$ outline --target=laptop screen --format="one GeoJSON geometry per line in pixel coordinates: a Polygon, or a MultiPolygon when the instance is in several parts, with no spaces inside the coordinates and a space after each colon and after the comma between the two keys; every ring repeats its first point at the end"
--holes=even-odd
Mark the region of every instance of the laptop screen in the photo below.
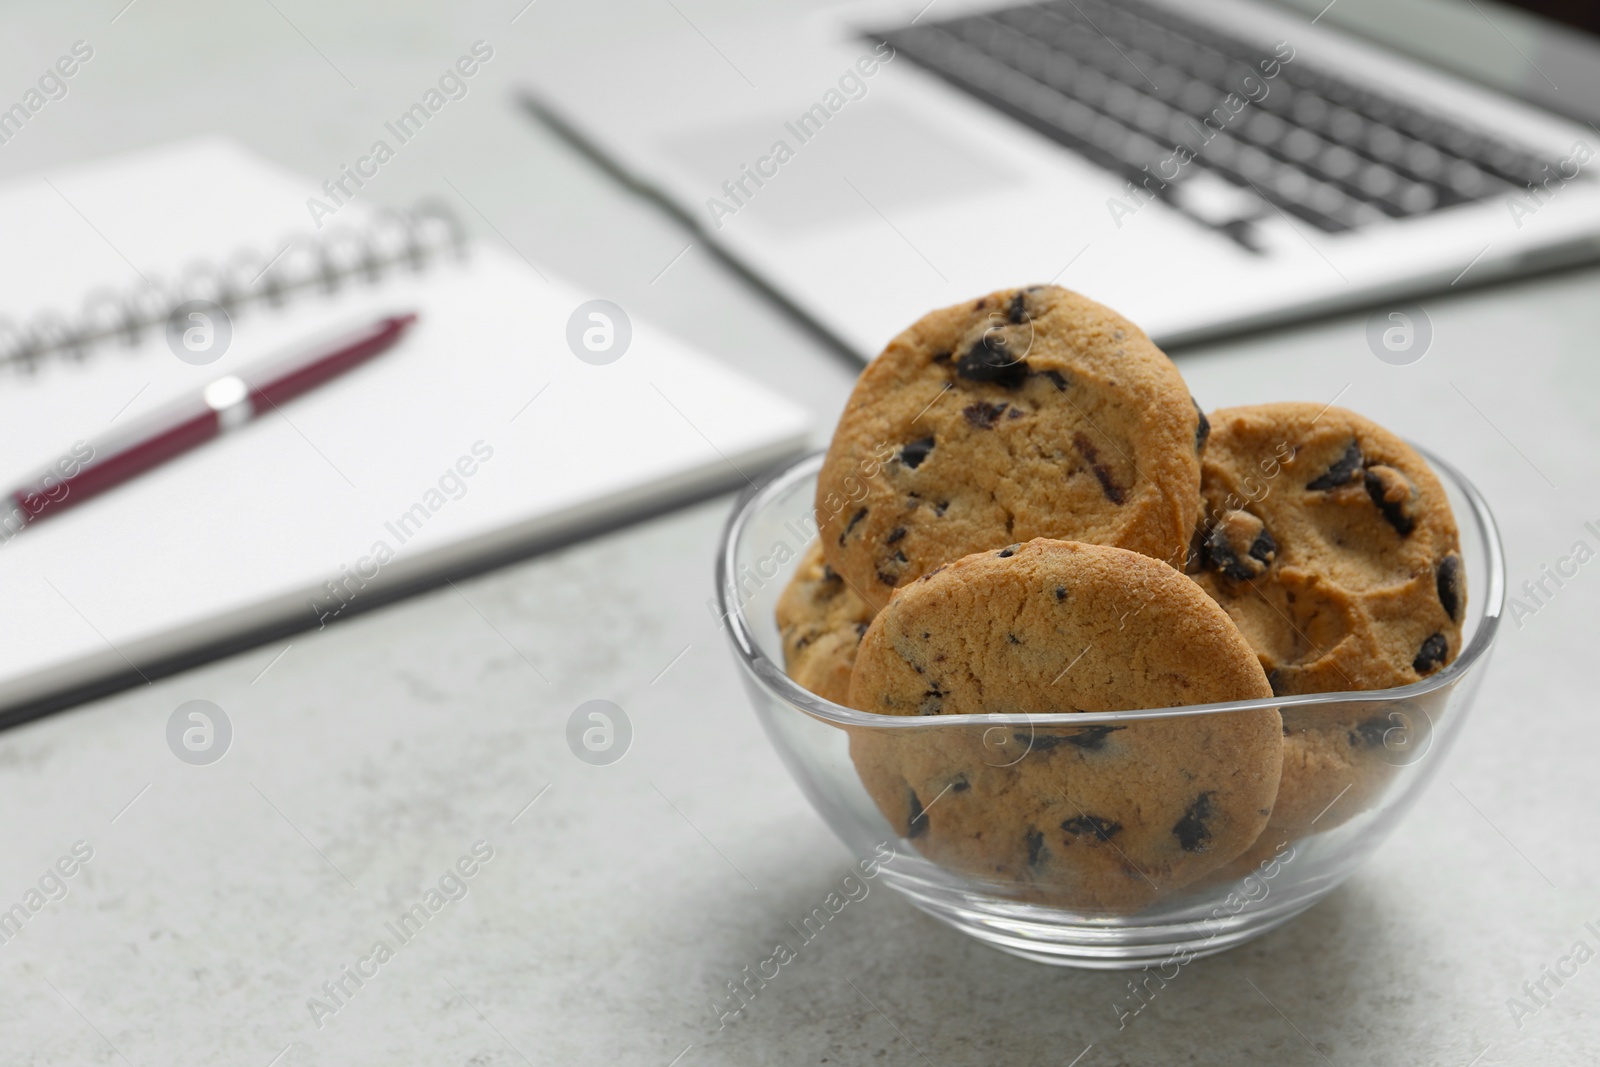
{"type": "Polygon", "coordinates": [[[1549,21],[1566,25],[1600,37],[1600,7],[1592,3],[1575,2],[1571,0],[1508,0],[1508,5],[1526,10],[1549,21]]]}

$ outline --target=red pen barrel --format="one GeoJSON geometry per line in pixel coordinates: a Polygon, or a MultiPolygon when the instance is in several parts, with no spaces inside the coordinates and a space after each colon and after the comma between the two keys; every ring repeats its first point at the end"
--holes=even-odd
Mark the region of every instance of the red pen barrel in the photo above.
{"type": "Polygon", "coordinates": [[[250,400],[258,413],[268,406],[275,406],[294,398],[343,373],[386,349],[416,320],[415,313],[385,318],[371,330],[370,335],[356,338],[332,355],[298,367],[268,381],[251,383],[250,400]]]}
{"type": "Polygon", "coordinates": [[[168,460],[218,435],[220,426],[217,412],[204,408],[192,416],[121,450],[98,456],[81,470],[52,486],[18,490],[13,497],[31,522],[88,499],[168,460]]]}
{"type": "Polygon", "coordinates": [[[44,473],[9,494],[12,510],[0,517],[0,541],[9,539],[18,529],[102,493],[335,378],[389,348],[418,317],[413,313],[390,316],[284,359],[214,381],[199,395],[179,400],[147,416],[109,438],[93,442],[89,461],[71,474],[44,473]]]}

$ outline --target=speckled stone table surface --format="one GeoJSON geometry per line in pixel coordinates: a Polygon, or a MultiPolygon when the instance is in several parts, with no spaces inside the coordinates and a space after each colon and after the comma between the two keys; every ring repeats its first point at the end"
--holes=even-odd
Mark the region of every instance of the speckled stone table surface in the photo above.
{"type": "MultiPolygon", "coordinates": [[[[1571,963],[1576,942],[1600,951],[1600,852],[1594,848],[1600,720],[1592,704],[1600,562],[1585,563],[1553,595],[1533,601],[1519,590],[1600,526],[1600,273],[1589,270],[1423,301],[1434,335],[1426,358],[1401,368],[1374,359],[1360,314],[1179,355],[1202,405],[1334,397],[1454,459],[1489,496],[1503,525],[1519,612],[1506,627],[1471,724],[1411,816],[1359,874],[1304,916],[1250,944],[1191,966],[1121,1030],[1114,1010],[1125,976],[1045,968],[999,954],[939,925],[877,885],[824,930],[737,1019],[720,1028],[708,1002],[835,886],[852,861],[788,779],[750,712],[707,602],[713,544],[730,501],[707,502],[0,734],[0,908],[42,887],[43,904],[0,949],[0,1064],[303,1067],[319,1064],[1078,1064],[1576,1064],[1600,1057],[1600,962],[1571,963]],[[568,716],[588,699],[614,700],[633,721],[631,750],[609,767],[581,763],[565,742],[568,716]],[[169,715],[193,698],[225,708],[234,732],[226,757],[206,767],[178,761],[165,740],[169,715]],[[1521,984],[1558,965],[1577,972],[1530,1003],[1521,984]],[[402,918],[435,893],[426,923],[402,918]]],[[[841,406],[854,373],[717,266],[685,237],[516,113],[505,87],[545,50],[591,42],[607,20],[675,20],[671,5],[538,3],[452,7],[277,1],[216,12],[167,0],[99,1],[0,10],[0,97],[20,91],[74,39],[94,41],[95,62],[0,155],[0,177],[217,129],[312,175],[332,171],[385,115],[475,38],[494,40],[498,57],[455,114],[395,162],[373,197],[399,205],[452,179],[484,213],[472,223],[809,405],[825,427],[841,406]]]]}

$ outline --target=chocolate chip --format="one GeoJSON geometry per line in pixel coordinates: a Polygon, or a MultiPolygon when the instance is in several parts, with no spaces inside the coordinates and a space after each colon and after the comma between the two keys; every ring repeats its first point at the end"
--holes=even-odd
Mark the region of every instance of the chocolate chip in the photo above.
{"type": "Polygon", "coordinates": [[[1203,452],[1210,434],[1210,424],[1208,418],[1191,395],[1191,402],[1195,407],[1199,420],[1196,435],[1196,454],[1203,452]]]}
{"type": "Polygon", "coordinates": [[[1049,752],[1063,744],[1069,744],[1082,750],[1093,751],[1103,748],[1105,738],[1109,733],[1125,728],[1109,726],[1097,725],[1080,728],[1067,734],[1044,734],[1036,733],[1029,735],[1014,732],[1011,738],[1014,742],[1028,747],[1031,751],[1042,752],[1049,752]]]}
{"type": "Polygon", "coordinates": [[[1066,587],[1058,585],[1055,590],[1055,596],[1058,602],[1063,601],[1066,599],[1067,594],[1066,587]]]}
{"type": "Polygon", "coordinates": [[[886,537],[886,544],[892,545],[901,540],[907,534],[906,527],[897,527],[886,537]]]}
{"type": "Polygon", "coordinates": [[[918,468],[935,447],[935,438],[931,435],[924,438],[918,439],[903,446],[899,455],[900,461],[909,468],[914,469],[918,468]]]}
{"type": "Polygon", "coordinates": [[[1459,616],[1464,598],[1463,580],[1460,557],[1452,553],[1439,562],[1436,572],[1436,583],[1439,600],[1451,621],[1459,621],[1459,616]]]}
{"type": "Polygon", "coordinates": [[[1173,828],[1172,832],[1184,851],[1197,852],[1205,850],[1205,844],[1212,836],[1206,821],[1212,814],[1212,792],[1207,791],[1200,794],[1173,828]]]}
{"type": "Polygon", "coordinates": [[[997,558],[1009,558],[1013,556],[1018,548],[1020,548],[1020,544],[1014,544],[996,553],[997,558]]]}
{"type": "Polygon", "coordinates": [[[897,578],[884,572],[882,569],[876,571],[876,576],[880,582],[891,587],[897,586],[897,578]]]}
{"type": "Polygon", "coordinates": [[[1105,725],[1091,725],[1077,730],[1073,733],[1065,736],[1063,740],[1082,750],[1095,751],[1105,748],[1105,740],[1110,733],[1126,729],[1124,727],[1105,725]]]}
{"type": "Polygon", "coordinates": [[[1066,739],[1060,735],[1042,734],[1035,733],[1030,735],[1014,732],[1011,738],[1014,742],[1028,747],[1030,751],[1047,752],[1058,746],[1066,739]]]}
{"type": "Polygon", "coordinates": [[[1352,439],[1343,455],[1326,471],[1306,485],[1307,490],[1320,491],[1330,490],[1349,483],[1363,464],[1363,454],[1358,441],[1352,439]]]}
{"type": "Polygon", "coordinates": [[[1122,829],[1121,823],[1093,815],[1085,814],[1078,817],[1067,819],[1061,823],[1061,829],[1076,837],[1091,833],[1101,840],[1107,841],[1122,829]]]}
{"type": "Polygon", "coordinates": [[[1356,725],[1347,735],[1352,748],[1358,747],[1377,748],[1383,746],[1386,734],[1395,725],[1386,714],[1380,714],[1356,725]]]}
{"type": "Polygon", "coordinates": [[[1116,484],[1108,468],[1101,462],[1097,451],[1087,435],[1080,431],[1074,434],[1073,442],[1075,447],[1089,465],[1100,484],[1104,495],[1113,503],[1122,504],[1125,500],[1125,490],[1116,484]]]}
{"type": "Polygon", "coordinates": [[[1013,297],[1009,305],[1008,316],[1010,323],[1019,324],[1027,320],[1027,310],[1024,292],[1018,292],[1013,297]]]}
{"type": "Polygon", "coordinates": [[[1413,662],[1413,669],[1420,675],[1428,674],[1441,667],[1448,653],[1448,643],[1443,634],[1437,632],[1427,637],[1413,662]]]}
{"type": "Polygon", "coordinates": [[[1207,563],[1228,578],[1239,581],[1249,581],[1265,573],[1275,558],[1277,546],[1261,519],[1247,511],[1235,510],[1225,514],[1206,537],[1203,546],[1207,563]]]}
{"type": "Polygon", "coordinates": [[[1274,696],[1281,696],[1286,695],[1288,683],[1288,680],[1282,675],[1281,671],[1275,669],[1267,674],[1270,687],[1274,696]]]}
{"type": "Polygon", "coordinates": [[[941,517],[945,514],[949,507],[949,501],[939,501],[935,506],[935,515],[941,517]]]}
{"type": "Polygon", "coordinates": [[[1067,378],[1061,373],[1055,370],[1046,370],[1039,373],[1048,379],[1056,386],[1057,390],[1063,392],[1067,390],[1069,384],[1067,378]]]}
{"type": "Polygon", "coordinates": [[[951,785],[950,790],[956,793],[964,792],[970,789],[970,784],[964,775],[958,775],[951,785]]]}
{"type": "Polygon", "coordinates": [[[902,563],[909,562],[903,550],[897,550],[893,558],[894,561],[902,563]]]}
{"type": "Polygon", "coordinates": [[[859,622],[855,624],[855,626],[858,642],[863,638],[869,627],[869,623],[859,622]]]}
{"type": "Polygon", "coordinates": [[[1402,537],[1410,535],[1416,523],[1410,509],[1413,492],[1410,482],[1402,472],[1385,465],[1375,465],[1365,470],[1364,483],[1370,498],[1386,519],[1402,537]]]}
{"type": "Polygon", "coordinates": [[[1186,549],[1183,572],[1192,575],[1198,573],[1206,563],[1205,542],[1207,532],[1203,519],[1196,525],[1186,549]]]}
{"type": "Polygon", "coordinates": [[[1241,561],[1230,544],[1223,528],[1219,525],[1211,531],[1204,543],[1204,547],[1207,563],[1214,569],[1235,580],[1249,580],[1255,573],[1241,561]]]}
{"type": "Polygon", "coordinates": [[[1026,360],[1013,359],[1007,351],[1004,338],[991,331],[987,331],[957,363],[957,375],[970,381],[994,383],[1006,388],[1016,388],[1024,382],[1028,373],[1026,360]]]}
{"type": "Polygon", "coordinates": [[[1041,856],[1044,852],[1044,836],[1042,832],[1035,830],[1029,830],[1026,835],[1027,855],[1027,864],[1031,867],[1038,866],[1041,856]]]}
{"type": "Polygon", "coordinates": [[[952,353],[948,351],[941,351],[933,354],[931,358],[933,363],[939,363],[948,362],[951,358],[952,353]]]}
{"type": "Polygon", "coordinates": [[[839,580],[839,576],[831,567],[831,565],[824,563],[823,567],[821,580],[824,582],[834,582],[839,580]]]}
{"type": "Polygon", "coordinates": [[[1010,405],[1004,402],[996,404],[979,401],[964,407],[963,413],[968,423],[976,428],[985,429],[990,429],[1010,405]]]}
{"type": "Polygon", "coordinates": [[[1022,643],[1013,633],[1008,633],[1007,636],[1009,642],[1013,645],[1019,645],[1022,643]]]}
{"type": "Polygon", "coordinates": [[[1250,548],[1248,555],[1264,565],[1270,565],[1275,557],[1277,549],[1276,543],[1264,526],[1250,548]]]}
{"type": "Polygon", "coordinates": [[[1015,420],[1023,417],[1024,413],[1023,409],[1016,407],[1011,407],[1008,413],[1007,418],[1010,420],[1015,420]]]}
{"type": "Polygon", "coordinates": [[[843,546],[848,535],[862,519],[864,519],[868,513],[868,509],[863,507],[850,519],[846,527],[840,534],[838,540],[839,545],[843,546]]]}
{"type": "Polygon", "coordinates": [[[915,791],[911,789],[909,796],[908,837],[915,838],[919,836],[927,830],[928,823],[923,806],[915,791]]]}

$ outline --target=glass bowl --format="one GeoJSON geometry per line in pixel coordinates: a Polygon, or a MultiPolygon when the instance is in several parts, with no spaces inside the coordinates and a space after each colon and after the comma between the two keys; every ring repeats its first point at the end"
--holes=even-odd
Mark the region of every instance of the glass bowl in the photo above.
{"type": "Polygon", "coordinates": [[[1179,708],[1038,715],[888,716],[862,712],[822,699],[785,676],[775,603],[817,530],[813,491],[823,455],[810,455],[743,493],[725,528],[716,563],[717,605],[755,712],[783,761],[817,811],[868,869],[933,917],[998,948],[1038,962],[1093,968],[1174,967],[1256,937],[1304,911],[1346,879],[1391,833],[1447,757],[1475,697],[1499,623],[1504,595],[1504,554],[1492,514],[1478,491],[1451,465],[1423,451],[1445,487],[1460,527],[1468,595],[1461,653],[1451,664],[1415,684],[1381,691],[1290,696],[1179,708]],[[1224,723],[1220,716],[1268,716],[1282,715],[1286,749],[1299,753],[1294,773],[1286,773],[1267,827],[1242,855],[1207,857],[1207,826],[1192,823],[1182,859],[1215,866],[1198,877],[1142,869],[1117,848],[1117,825],[1086,811],[1053,783],[1052,760],[1067,771],[1100,760],[1098,773],[1162,775],[1149,757],[1152,741],[1224,723]],[[926,773],[931,761],[949,780],[941,793],[921,797],[908,784],[914,766],[926,773]]]}

